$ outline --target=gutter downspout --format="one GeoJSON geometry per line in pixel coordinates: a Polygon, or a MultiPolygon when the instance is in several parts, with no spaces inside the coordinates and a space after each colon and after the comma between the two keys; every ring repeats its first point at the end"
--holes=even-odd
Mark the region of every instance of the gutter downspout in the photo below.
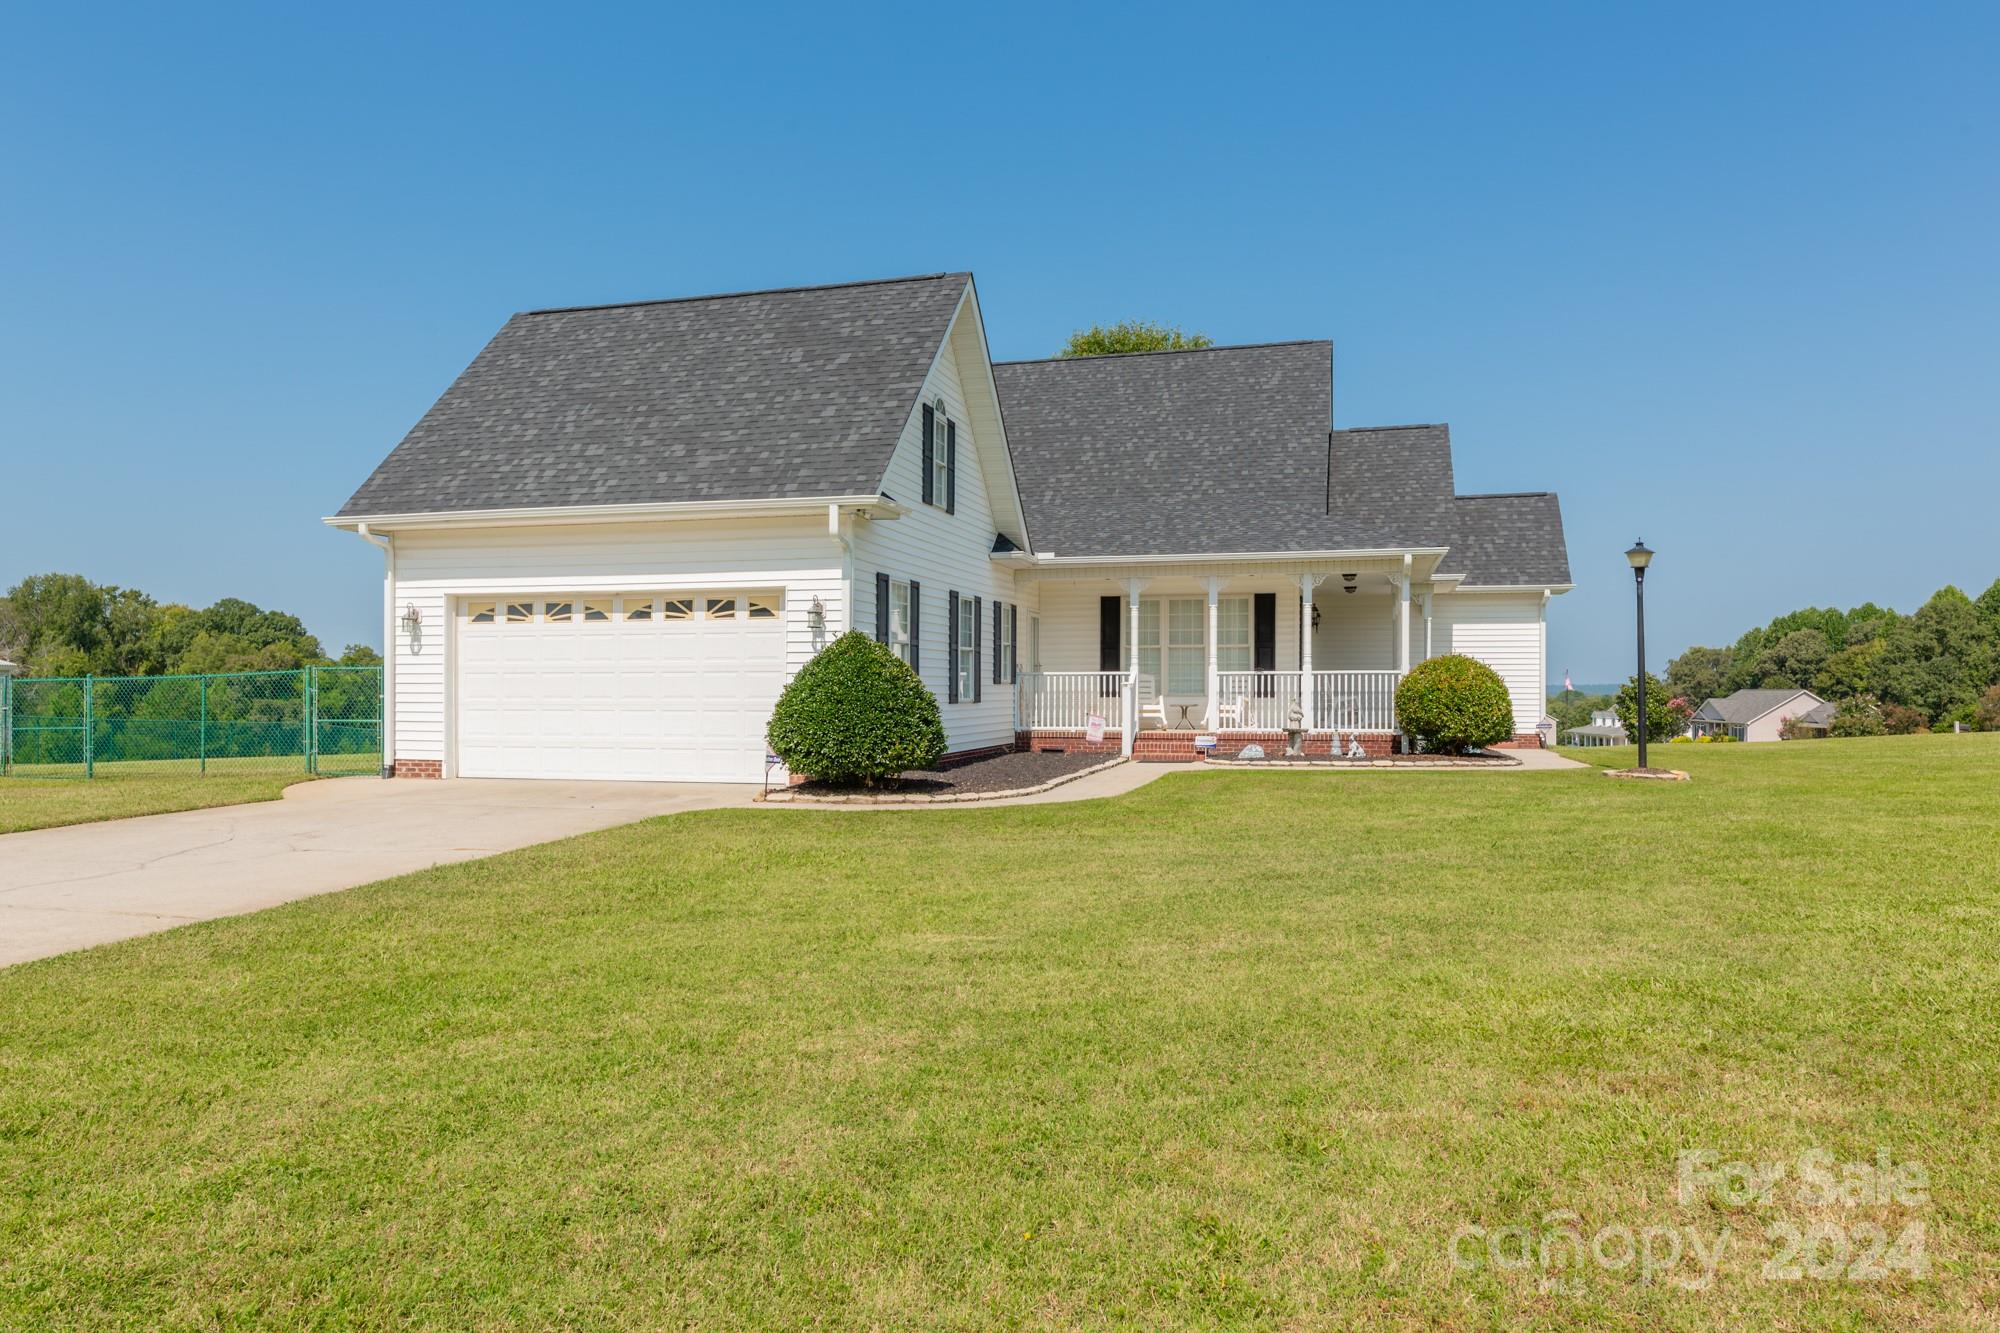
{"type": "MultiPolygon", "coordinates": [[[[840,504],[830,503],[827,510],[829,535],[839,547],[842,554],[841,588],[843,632],[855,624],[853,602],[853,547],[844,530],[840,504]]],[[[829,630],[828,641],[836,636],[829,630]]]]}
{"type": "Polygon", "coordinates": [[[394,777],[394,716],[396,647],[395,632],[396,557],[392,535],[372,533],[366,522],[356,524],[357,535],[383,550],[385,558],[383,605],[384,636],[381,725],[382,755],[381,778],[394,777]]]}

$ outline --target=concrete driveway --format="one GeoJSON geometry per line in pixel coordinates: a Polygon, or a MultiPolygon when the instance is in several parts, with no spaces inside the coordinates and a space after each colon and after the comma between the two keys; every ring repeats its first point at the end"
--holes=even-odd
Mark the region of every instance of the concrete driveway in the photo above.
{"type": "Polygon", "coordinates": [[[0,967],[160,930],[189,922],[239,914],[448,862],[462,861],[667,813],[750,803],[756,788],[742,785],[478,780],[423,781],[352,778],[297,784],[276,801],[0,835],[0,967]]]}

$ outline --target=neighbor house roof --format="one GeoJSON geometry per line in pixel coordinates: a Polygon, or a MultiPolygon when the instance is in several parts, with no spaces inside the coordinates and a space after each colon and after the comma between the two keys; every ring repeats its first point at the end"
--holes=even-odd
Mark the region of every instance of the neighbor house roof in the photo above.
{"type": "Polygon", "coordinates": [[[342,517],[604,504],[656,504],[874,494],[971,275],[948,273],[892,280],[522,313],[512,317],[339,512],[342,517]]]}
{"type": "Polygon", "coordinates": [[[1808,690],[1793,688],[1779,689],[1743,689],[1723,698],[1712,698],[1704,702],[1693,716],[1697,719],[1744,726],[1801,696],[1812,699],[1815,706],[1824,706],[1824,702],[1808,690]]]}
{"type": "Polygon", "coordinates": [[[1391,548],[1449,543],[1451,479],[1448,432],[1441,425],[1331,432],[1331,343],[1310,341],[1184,351],[999,363],[995,368],[1012,453],[1038,552],[1061,557],[1391,548]]]}
{"type": "Polygon", "coordinates": [[[1559,586],[1571,583],[1558,497],[1551,491],[1457,496],[1454,501],[1456,524],[1452,548],[1441,565],[1441,572],[1463,575],[1463,586],[1559,586]]]}

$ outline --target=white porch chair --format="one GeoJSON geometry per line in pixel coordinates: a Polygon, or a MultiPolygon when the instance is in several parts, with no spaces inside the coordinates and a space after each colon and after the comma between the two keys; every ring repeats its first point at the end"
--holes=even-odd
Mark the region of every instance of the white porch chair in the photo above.
{"type": "Polygon", "coordinates": [[[1229,728],[1244,729],[1248,705],[1247,696],[1239,694],[1231,701],[1218,701],[1214,725],[1218,729],[1229,728]]]}
{"type": "Polygon", "coordinates": [[[1155,680],[1151,675],[1140,675],[1137,679],[1139,729],[1143,730],[1148,722],[1155,722],[1160,730],[1167,727],[1167,703],[1163,695],[1158,693],[1155,680]]]}

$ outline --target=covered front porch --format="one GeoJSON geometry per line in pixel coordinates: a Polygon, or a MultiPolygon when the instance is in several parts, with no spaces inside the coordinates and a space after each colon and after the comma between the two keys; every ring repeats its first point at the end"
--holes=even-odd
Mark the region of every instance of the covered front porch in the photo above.
{"type": "Polygon", "coordinates": [[[1171,750],[1192,756],[1196,734],[1213,734],[1223,754],[1252,743],[1326,754],[1337,744],[1385,754],[1396,731],[1394,691],[1413,660],[1429,655],[1429,576],[1436,560],[1398,553],[1308,564],[1297,561],[1168,569],[1035,572],[1037,598],[1024,631],[1016,729],[1023,742],[1041,748],[1099,748],[1128,755],[1171,750]]]}

